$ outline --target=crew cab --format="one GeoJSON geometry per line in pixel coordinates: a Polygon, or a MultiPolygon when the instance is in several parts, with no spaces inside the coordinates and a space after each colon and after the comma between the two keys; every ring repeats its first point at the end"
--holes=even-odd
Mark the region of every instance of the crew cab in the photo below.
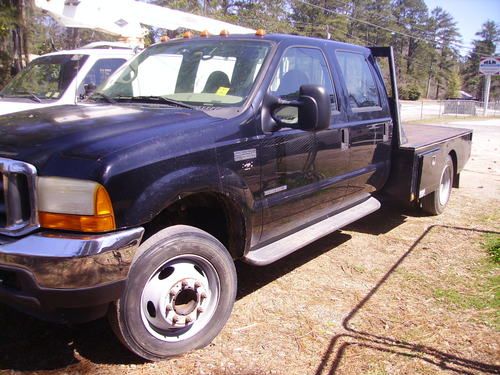
{"type": "Polygon", "coordinates": [[[38,108],[76,103],[82,99],[92,90],[101,84],[118,68],[135,55],[133,49],[122,44],[110,42],[95,42],[84,46],[79,49],[53,52],[36,58],[7,84],[0,93],[0,115],[10,113],[38,108]]]}
{"type": "Polygon", "coordinates": [[[394,61],[391,47],[368,48],[326,40],[286,35],[264,35],[261,31],[256,35],[213,36],[173,40],[149,47],[117,71],[92,97],[75,105],[21,112],[0,117],[0,172],[3,178],[0,199],[0,301],[46,319],[61,321],[85,321],[108,315],[113,329],[126,347],[143,358],[157,360],[207,345],[221,331],[231,312],[238,288],[234,261],[238,259],[257,266],[269,264],[340,228],[379,209],[381,198],[400,200],[434,214],[442,213],[470,155],[472,132],[468,130],[426,126],[402,126],[399,119],[394,61]],[[387,86],[377,62],[386,67],[387,86]]]}

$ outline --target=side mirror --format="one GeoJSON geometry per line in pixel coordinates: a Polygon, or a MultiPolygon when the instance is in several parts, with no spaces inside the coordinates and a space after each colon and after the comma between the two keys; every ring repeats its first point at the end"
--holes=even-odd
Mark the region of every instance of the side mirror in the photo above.
{"type": "Polygon", "coordinates": [[[93,93],[96,89],[96,85],[93,83],[89,83],[84,85],[84,96],[87,97],[88,97],[93,94],[93,93]]]}
{"type": "Polygon", "coordinates": [[[298,100],[286,100],[268,94],[264,102],[262,117],[264,122],[264,130],[270,132],[275,131],[283,127],[298,129],[306,131],[322,130],[328,128],[330,124],[331,112],[331,108],[330,97],[323,86],[306,84],[300,87],[299,96],[298,100]]]}
{"type": "Polygon", "coordinates": [[[307,130],[323,130],[328,128],[330,124],[331,114],[331,106],[330,97],[323,86],[317,85],[308,85],[310,84],[300,86],[299,99],[302,104],[299,106],[298,117],[298,124],[300,129],[307,130]]]}

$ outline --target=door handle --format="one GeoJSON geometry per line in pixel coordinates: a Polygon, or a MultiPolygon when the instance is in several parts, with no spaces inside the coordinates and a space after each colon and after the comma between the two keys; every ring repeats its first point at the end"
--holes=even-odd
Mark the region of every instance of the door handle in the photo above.
{"type": "Polygon", "coordinates": [[[349,147],[349,130],[347,129],[341,129],[341,150],[347,150],[349,147]]]}

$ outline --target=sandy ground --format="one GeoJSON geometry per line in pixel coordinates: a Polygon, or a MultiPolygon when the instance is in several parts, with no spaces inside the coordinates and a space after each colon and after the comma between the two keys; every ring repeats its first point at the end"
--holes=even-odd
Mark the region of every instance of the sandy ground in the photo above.
{"type": "Polygon", "coordinates": [[[45,373],[140,374],[381,374],[500,373],[500,335],[497,309],[480,303],[479,297],[489,298],[499,286],[487,284],[491,277],[498,277],[499,269],[488,264],[481,242],[485,232],[500,231],[500,171],[499,167],[500,119],[492,121],[456,122],[451,125],[474,128],[473,154],[462,175],[461,189],[454,189],[447,211],[439,217],[429,217],[397,207],[387,206],[368,217],[307,247],[272,265],[260,269],[238,263],[239,293],[232,316],[222,333],[207,348],[173,359],[157,363],[145,362],[126,351],[114,337],[105,320],[72,327],[59,326],[41,322],[0,306],[0,374],[22,372],[45,373]]]}

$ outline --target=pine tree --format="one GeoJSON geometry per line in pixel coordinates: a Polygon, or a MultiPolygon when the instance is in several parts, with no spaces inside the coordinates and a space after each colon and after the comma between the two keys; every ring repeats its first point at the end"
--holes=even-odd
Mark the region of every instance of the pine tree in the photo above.
{"type": "MultiPolygon", "coordinates": [[[[500,43],[500,26],[493,21],[488,20],[482,26],[482,30],[475,34],[482,39],[473,40],[473,49],[469,55],[463,68],[462,73],[464,80],[464,89],[476,97],[482,99],[482,92],[484,85],[484,77],[481,76],[479,72],[479,66],[481,57],[491,56],[495,53],[498,41],[500,43]]],[[[494,77],[492,84],[492,89],[490,97],[493,98],[500,96],[498,85],[498,77],[494,77]]]]}

